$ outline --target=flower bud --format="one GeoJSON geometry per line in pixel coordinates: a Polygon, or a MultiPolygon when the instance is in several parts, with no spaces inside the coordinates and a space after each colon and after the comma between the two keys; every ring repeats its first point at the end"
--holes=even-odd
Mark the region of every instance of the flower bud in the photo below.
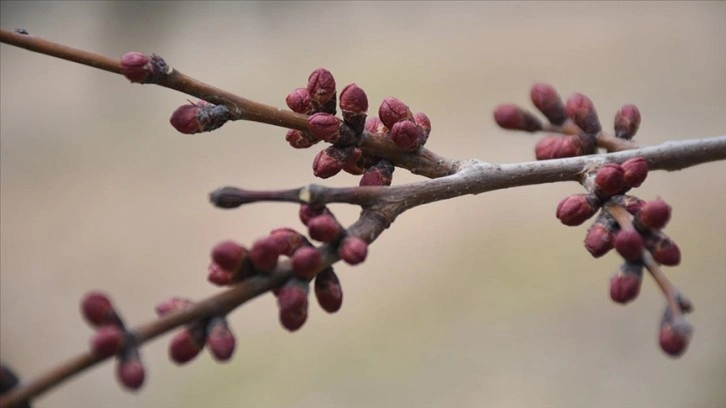
{"type": "Polygon", "coordinates": [[[176,297],[172,297],[159,304],[155,307],[155,311],[157,316],[161,317],[171,313],[188,308],[192,306],[195,303],[188,299],[176,297]]]}
{"type": "Polygon", "coordinates": [[[301,234],[294,230],[289,228],[279,228],[270,232],[269,239],[273,240],[276,244],[278,253],[286,256],[290,256],[307,241],[301,234]]]}
{"type": "Polygon", "coordinates": [[[413,116],[408,106],[398,99],[393,97],[388,97],[383,100],[379,108],[379,117],[381,121],[387,128],[391,129],[395,123],[408,119],[412,121],[413,116]]]}
{"type": "Polygon", "coordinates": [[[607,163],[598,170],[595,177],[595,185],[598,195],[602,198],[608,198],[621,192],[625,187],[625,181],[624,172],[620,165],[616,163],[607,163]]]}
{"type": "Polygon", "coordinates": [[[679,247],[669,237],[661,236],[651,244],[650,241],[646,243],[655,261],[663,265],[670,266],[677,266],[680,262],[681,256],[679,247]]]}
{"type": "Polygon", "coordinates": [[[89,324],[94,327],[111,324],[118,324],[119,320],[108,297],[104,294],[100,292],[90,292],[82,299],[81,306],[82,314],[89,324]]]}
{"type": "Polygon", "coordinates": [[[288,330],[292,332],[298,330],[305,322],[307,318],[308,300],[308,282],[293,278],[288,281],[284,286],[280,288],[277,295],[279,311],[279,316],[281,324],[288,330]]]}
{"type": "Polygon", "coordinates": [[[391,184],[392,180],[392,176],[395,168],[390,161],[383,159],[374,165],[369,167],[365,172],[359,183],[360,186],[387,186],[391,184]]]}
{"type": "Polygon", "coordinates": [[[577,93],[576,93],[568,98],[566,105],[566,111],[568,115],[578,127],[580,127],[587,135],[595,135],[601,131],[601,126],[596,111],[592,102],[587,96],[577,93]]]}
{"type": "Polygon", "coordinates": [[[233,241],[222,241],[213,247],[210,255],[212,262],[218,264],[221,268],[229,271],[233,271],[239,268],[242,262],[248,255],[248,251],[243,247],[233,241]]]}
{"type": "Polygon", "coordinates": [[[107,357],[116,354],[122,347],[124,339],[124,333],[122,329],[115,325],[106,325],[99,328],[91,339],[90,343],[92,352],[100,357],[107,357]]]}
{"type": "Polygon", "coordinates": [[[636,157],[623,162],[621,166],[624,172],[624,178],[626,186],[635,188],[640,186],[646,178],[648,173],[648,165],[646,160],[641,157],[636,157]]]}
{"type": "Polygon", "coordinates": [[[255,241],[250,251],[250,260],[252,264],[257,270],[267,272],[274,270],[277,265],[279,256],[278,247],[275,239],[271,239],[269,236],[255,241]]]}
{"type": "Polygon", "coordinates": [[[128,52],[121,57],[120,68],[121,74],[133,83],[143,83],[154,74],[154,66],[148,56],[139,52],[128,52]]]}
{"type": "Polygon", "coordinates": [[[172,338],[169,348],[169,356],[172,361],[178,364],[183,364],[188,362],[195,358],[200,352],[204,343],[204,337],[202,332],[197,328],[190,329],[186,327],[181,330],[172,338]]]}
{"type": "Polygon", "coordinates": [[[364,130],[370,133],[375,134],[380,136],[385,134],[388,130],[381,120],[375,116],[368,116],[365,123],[364,130]]]}
{"type": "Polygon", "coordinates": [[[235,349],[235,338],[229,328],[225,319],[220,317],[216,317],[211,319],[207,327],[207,339],[206,343],[210,352],[215,359],[220,362],[226,361],[230,359],[235,349]]]}
{"type": "Polygon", "coordinates": [[[313,112],[312,104],[312,100],[310,94],[306,88],[297,88],[290,93],[286,98],[286,104],[292,111],[303,114],[309,114],[313,112]]]}
{"type": "Polygon", "coordinates": [[[677,321],[671,322],[666,321],[661,326],[659,334],[659,344],[663,351],[672,357],[680,357],[687,349],[692,331],[690,325],[682,319],[678,319],[677,321]]]}
{"type": "Polygon", "coordinates": [[[362,239],[355,236],[346,236],[339,245],[338,250],[338,254],[341,258],[343,260],[350,265],[356,265],[363,262],[367,255],[368,243],[362,239]]]}
{"type": "Polygon", "coordinates": [[[566,120],[567,114],[564,105],[559,95],[551,85],[543,83],[537,83],[532,88],[530,94],[532,102],[544,115],[553,125],[561,126],[566,120]]]}
{"type": "Polygon", "coordinates": [[[340,129],[341,123],[339,119],[328,113],[318,112],[309,117],[308,118],[308,123],[311,133],[318,139],[331,143],[335,143],[340,137],[340,129]]]}
{"type": "Polygon", "coordinates": [[[341,234],[343,230],[339,223],[331,213],[325,213],[309,220],[307,225],[309,234],[312,239],[322,242],[330,242],[336,240],[341,234]]]}
{"type": "Polygon", "coordinates": [[[599,222],[595,222],[588,230],[584,243],[587,250],[591,253],[593,257],[598,258],[604,255],[613,248],[613,234],[610,228],[599,222]]]}
{"type": "Polygon", "coordinates": [[[559,204],[556,212],[556,216],[564,225],[571,226],[576,226],[581,224],[594,215],[598,208],[597,200],[587,194],[576,194],[565,198],[559,204]]]}
{"type": "Polygon", "coordinates": [[[292,257],[292,267],[293,271],[297,276],[308,279],[314,277],[316,273],[322,265],[322,257],[319,251],[314,247],[308,246],[304,246],[295,251],[292,257]]]}
{"type": "Polygon", "coordinates": [[[231,285],[234,281],[234,277],[232,272],[221,268],[217,263],[211,262],[208,267],[207,280],[211,283],[218,286],[224,286],[231,285]]]}
{"type": "Polygon", "coordinates": [[[615,136],[622,139],[629,140],[633,138],[639,127],[641,120],[641,116],[637,107],[631,104],[627,104],[620,108],[620,110],[616,113],[614,121],[615,136]]]}
{"type": "Polygon", "coordinates": [[[527,111],[514,104],[504,104],[497,107],[494,112],[494,118],[497,124],[504,129],[519,130],[530,132],[534,132],[542,130],[542,124],[540,120],[530,112],[527,111]]]}
{"type": "Polygon", "coordinates": [[[666,202],[661,199],[656,199],[645,203],[637,214],[635,219],[646,228],[658,230],[666,226],[671,216],[671,207],[666,202]]]}
{"type": "Polygon", "coordinates": [[[403,120],[395,123],[393,126],[390,133],[391,140],[402,150],[406,152],[415,152],[420,146],[420,141],[422,137],[422,131],[411,121],[407,120],[403,120]]]}
{"type": "Polygon", "coordinates": [[[185,134],[193,134],[203,132],[208,132],[217,129],[229,120],[230,116],[229,110],[224,105],[216,105],[201,102],[197,104],[190,104],[182,105],[173,112],[170,118],[171,125],[179,132],[185,134]]]}
{"type": "Polygon", "coordinates": [[[430,120],[426,114],[422,112],[417,112],[414,116],[414,123],[418,126],[421,131],[421,137],[418,143],[423,146],[426,142],[430,134],[431,130],[431,125],[430,120]]]}
{"type": "Polygon", "coordinates": [[[559,158],[575,157],[583,154],[582,141],[576,136],[549,135],[540,139],[537,143],[535,149],[535,155],[538,160],[558,159],[559,158]]]}
{"type": "Polygon", "coordinates": [[[325,179],[333,176],[339,173],[346,165],[355,161],[360,157],[361,153],[360,149],[355,148],[352,146],[347,146],[343,147],[339,146],[330,146],[316,155],[313,162],[313,171],[315,176],[325,179]]]}
{"type": "Polygon", "coordinates": [[[336,83],[332,74],[327,70],[323,68],[318,68],[311,73],[308,79],[307,90],[313,102],[319,106],[325,105],[335,94],[336,83]]]}
{"type": "Polygon", "coordinates": [[[321,207],[312,206],[307,204],[301,204],[299,211],[299,217],[302,223],[307,226],[309,220],[324,213],[328,211],[326,207],[323,206],[321,207]]]}
{"type": "Polygon", "coordinates": [[[641,259],[642,257],[644,246],[644,242],[642,237],[638,232],[633,229],[623,229],[615,233],[614,246],[618,253],[627,261],[635,261],[641,259]]]}
{"type": "Polygon", "coordinates": [[[286,134],[285,140],[289,143],[291,147],[298,149],[303,149],[308,148],[320,141],[311,137],[307,137],[304,133],[298,130],[293,129],[289,129],[286,134]]]}
{"type": "Polygon", "coordinates": [[[619,272],[611,278],[610,285],[610,295],[612,300],[618,303],[625,304],[635,299],[639,294],[642,277],[642,264],[625,263],[621,268],[619,272]]]}
{"type": "Polygon", "coordinates": [[[319,273],[315,279],[315,294],[318,302],[322,309],[329,313],[335,313],[340,309],[343,299],[343,292],[339,280],[332,267],[328,267],[319,273]]]}
{"type": "Polygon", "coordinates": [[[137,390],[143,385],[145,377],[145,369],[136,352],[134,355],[125,356],[118,361],[116,372],[117,379],[126,389],[133,390],[137,390]]]}
{"type": "Polygon", "coordinates": [[[340,107],[343,112],[348,112],[356,114],[366,114],[368,107],[368,101],[366,93],[354,83],[352,83],[344,87],[340,93],[339,100],[340,107]]]}
{"type": "Polygon", "coordinates": [[[636,215],[640,210],[645,203],[645,201],[636,197],[627,195],[623,195],[618,197],[617,198],[617,202],[624,208],[632,215],[636,215]]]}

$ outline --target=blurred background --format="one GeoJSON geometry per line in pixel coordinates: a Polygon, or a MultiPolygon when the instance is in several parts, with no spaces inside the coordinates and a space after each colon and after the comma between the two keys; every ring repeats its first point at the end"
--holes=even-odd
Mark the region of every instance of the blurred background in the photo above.
{"type": "MultiPolygon", "coordinates": [[[[693,340],[688,353],[676,361],[664,356],[657,344],[657,328],[664,301],[653,281],[646,276],[639,299],[626,307],[614,304],[608,296],[609,279],[621,262],[614,253],[595,261],[581,245],[587,226],[564,228],[554,217],[557,202],[582,189],[574,183],[525,187],[437,203],[405,213],[371,248],[367,262],[359,267],[337,266],[345,294],[344,306],[336,315],[327,315],[312,301],[307,325],[292,335],[280,327],[273,296],[261,296],[229,316],[239,346],[231,363],[217,364],[205,353],[181,369],[167,360],[168,335],[142,348],[148,378],[140,394],[125,393],[115,382],[113,362],[98,366],[36,400],[35,407],[447,407],[716,407],[726,405],[726,163],[714,163],[675,173],[655,172],[635,193],[646,200],[660,196],[675,208],[667,231],[682,248],[683,264],[665,271],[695,303],[693,340]]],[[[353,81],[367,91],[373,115],[382,97],[395,96],[431,118],[433,130],[427,146],[445,156],[503,163],[532,160],[536,136],[497,129],[490,112],[500,103],[513,102],[530,108],[529,87],[538,80],[553,83],[564,97],[579,91],[593,98],[606,129],[622,103],[637,103],[644,119],[637,140],[642,146],[726,134],[726,2],[581,3],[439,2],[1,2],[0,25],[3,29],[26,28],[31,34],[101,54],[118,57],[131,50],[159,54],[178,70],[243,96],[283,108],[286,93],[305,84],[310,71],[322,65],[332,71],[340,87],[353,81]]],[[[91,330],[79,316],[78,300],[90,289],[106,290],[131,326],[153,319],[153,306],[172,295],[200,299],[218,291],[205,281],[209,248],[229,237],[248,244],[280,225],[300,228],[296,205],[260,204],[233,211],[219,211],[207,203],[207,193],[224,184],[250,188],[291,188],[314,182],[332,186],[356,185],[359,178],[343,174],[325,181],[313,178],[310,163],[321,146],[299,152],[284,142],[285,130],[255,123],[231,123],[212,133],[181,136],[168,123],[169,114],[188,97],[161,87],[133,85],[119,76],[5,45],[0,47],[1,176],[0,357],[26,379],[86,349],[91,330]]],[[[355,207],[332,206],[346,225],[358,216],[355,207]]],[[[421,179],[399,168],[394,184],[421,179]]]]}

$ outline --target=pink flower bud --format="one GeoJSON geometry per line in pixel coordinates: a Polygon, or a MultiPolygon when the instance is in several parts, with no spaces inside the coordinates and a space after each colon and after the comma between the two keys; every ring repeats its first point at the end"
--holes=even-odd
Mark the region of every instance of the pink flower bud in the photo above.
{"type": "Polygon", "coordinates": [[[143,385],[145,377],[145,370],[143,365],[138,357],[127,357],[119,360],[116,371],[117,380],[127,389],[132,390],[137,390],[143,385]]]}
{"type": "Polygon", "coordinates": [[[319,105],[323,105],[331,99],[335,93],[336,84],[333,75],[327,70],[323,68],[318,68],[311,73],[308,79],[307,89],[312,100],[319,105]]]}
{"type": "Polygon", "coordinates": [[[137,52],[130,52],[123,55],[120,62],[121,70],[121,74],[133,83],[144,83],[154,72],[154,67],[149,57],[143,53],[137,52]]]}
{"type": "Polygon", "coordinates": [[[245,248],[233,241],[222,241],[214,246],[210,254],[212,262],[216,263],[223,269],[230,271],[234,271],[239,268],[243,260],[248,256],[248,252],[245,248]]]}
{"type": "Polygon", "coordinates": [[[341,123],[339,119],[328,113],[318,112],[308,118],[308,123],[311,133],[318,139],[331,143],[335,143],[340,137],[340,129],[341,123]]]}
{"type": "Polygon", "coordinates": [[[426,114],[422,112],[417,112],[414,116],[414,122],[419,128],[421,132],[421,136],[419,142],[419,144],[423,146],[427,141],[431,131],[431,125],[430,120],[426,114]]]}
{"type": "Polygon", "coordinates": [[[290,256],[307,241],[301,234],[294,230],[289,228],[279,228],[270,232],[270,238],[277,244],[277,252],[282,255],[290,256]]]}
{"type": "Polygon", "coordinates": [[[366,93],[354,83],[352,83],[344,87],[341,92],[339,98],[341,110],[357,114],[365,114],[368,108],[368,101],[366,93]]]}
{"type": "Polygon", "coordinates": [[[174,111],[170,119],[171,124],[178,132],[185,134],[193,134],[202,132],[202,125],[199,119],[200,106],[193,104],[187,104],[179,107],[174,111]]]}
{"type": "Polygon", "coordinates": [[[381,120],[375,116],[368,116],[365,123],[364,130],[370,133],[372,133],[380,136],[385,134],[388,130],[381,120]]]}
{"type": "Polygon", "coordinates": [[[587,250],[591,253],[593,257],[598,258],[604,255],[613,248],[613,233],[607,226],[600,223],[595,223],[588,230],[584,243],[587,250]]]}
{"type": "Polygon", "coordinates": [[[559,204],[556,213],[557,218],[565,225],[570,226],[576,226],[581,224],[594,215],[598,207],[596,200],[592,197],[585,194],[576,194],[565,198],[559,204]]]}
{"type": "Polygon", "coordinates": [[[330,146],[316,155],[313,162],[313,171],[315,176],[325,179],[333,176],[337,174],[348,164],[352,163],[360,158],[361,153],[360,149],[350,146],[343,147],[339,146],[330,146]]]}
{"type": "Polygon", "coordinates": [[[305,204],[301,204],[299,211],[299,217],[302,223],[307,226],[308,223],[311,218],[318,216],[328,211],[326,207],[316,207],[305,204]]]}
{"type": "Polygon", "coordinates": [[[306,88],[297,88],[290,93],[286,98],[286,103],[289,108],[293,111],[299,113],[305,114],[309,114],[313,112],[312,104],[312,100],[310,94],[306,88]]]}
{"type": "Polygon", "coordinates": [[[289,143],[291,147],[299,149],[309,148],[315,144],[320,140],[309,138],[302,132],[298,130],[293,129],[289,129],[286,134],[285,140],[289,143]]]}
{"type": "Polygon", "coordinates": [[[670,238],[662,237],[651,246],[650,244],[648,249],[650,250],[655,261],[663,265],[670,266],[675,266],[679,264],[681,259],[680,248],[670,238]]]}
{"type": "Polygon", "coordinates": [[[682,320],[678,322],[666,322],[661,326],[659,334],[659,343],[663,351],[672,357],[680,357],[686,350],[690,341],[691,331],[690,326],[684,321],[682,320]]]}
{"type": "Polygon", "coordinates": [[[527,111],[514,104],[504,104],[497,107],[494,112],[494,118],[497,124],[504,129],[519,130],[530,132],[534,132],[542,130],[542,124],[540,120],[530,112],[527,111]]]}
{"type": "Polygon", "coordinates": [[[563,103],[559,95],[551,85],[543,83],[537,83],[532,88],[530,94],[532,102],[547,118],[549,122],[555,125],[561,125],[567,120],[567,114],[563,103]]]}
{"type": "Polygon", "coordinates": [[[610,295],[612,300],[618,303],[625,304],[635,299],[639,294],[641,283],[641,277],[635,274],[629,273],[618,273],[611,278],[610,285],[610,295]]]}
{"type": "Polygon", "coordinates": [[[387,128],[391,129],[396,122],[402,121],[407,119],[412,120],[413,116],[408,106],[398,99],[393,97],[388,97],[383,100],[379,108],[379,117],[381,121],[387,128]]]}
{"type": "Polygon", "coordinates": [[[639,187],[643,183],[647,176],[648,172],[648,165],[646,160],[641,157],[637,157],[625,161],[621,166],[624,172],[625,184],[629,187],[639,187]]]}
{"type": "Polygon", "coordinates": [[[633,229],[625,229],[618,231],[615,235],[614,246],[618,253],[627,261],[635,261],[641,259],[643,254],[644,244],[643,238],[638,232],[633,229]]]}
{"type": "Polygon", "coordinates": [[[392,176],[395,168],[391,162],[385,159],[379,161],[374,165],[369,167],[365,172],[359,183],[360,186],[387,186],[391,184],[392,180],[392,176]]]}
{"type": "Polygon", "coordinates": [[[277,295],[279,311],[279,316],[281,324],[288,330],[292,332],[298,330],[305,322],[307,318],[308,300],[308,286],[307,282],[292,279],[280,288],[277,295]]]}
{"type": "Polygon", "coordinates": [[[368,243],[362,239],[354,236],[348,236],[343,239],[338,248],[338,255],[347,263],[351,265],[356,265],[361,263],[365,260],[367,255],[368,243]]]}
{"type": "Polygon", "coordinates": [[[341,307],[343,299],[343,292],[339,280],[332,267],[328,267],[318,274],[315,279],[315,294],[319,304],[327,313],[336,313],[341,307]]]}
{"type": "Polygon", "coordinates": [[[115,324],[118,322],[118,318],[108,297],[104,294],[100,292],[90,292],[82,299],[81,306],[82,314],[89,324],[95,327],[108,324],[115,324]]]}
{"type": "Polygon", "coordinates": [[[392,141],[402,150],[406,152],[415,152],[420,146],[420,142],[422,138],[422,132],[412,121],[406,120],[395,122],[391,130],[390,136],[392,141]]]}
{"type": "Polygon", "coordinates": [[[616,163],[607,163],[598,170],[595,177],[595,185],[598,195],[603,198],[608,198],[621,192],[625,187],[625,181],[624,172],[621,166],[616,163]]]}
{"type": "Polygon", "coordinates": [[[316,248],[308,246],[304,246],[295,251],[292,257],[292,268],[294,273],[298,276],[308,279],[314,277],[316,273],[322,265],[322,257],[320,253],[316,248]]]}
{"type": "Polygon", "coordinates": [[[601,128],[597,113],[591,100],[583,94],[575,93],[567,99],[566,107],[566,111],[568,115],[578,127],[580,127],[587,135],[595,135],[600,132],[601,128]]]}
{"type": "Polygon", "coordinates": [[[97,356],[106,357],[116,354],[122,347],[124,339],[124,333],[122,329],[115,325],[106,325],[99,328],[91,339],[90,346],[91,344],[91,349],[97,356]]]}
{"type": "Polygon", "coordinates": [[[582,143],[577,136],[548,135],[540,139],[536,145],[535,150],[535,155],[538,160],[545,160],[579,156],[583,154],[582,143]]]}
{"type": "Polygon", "coordinates": [[[207,330],[208,334],[206,343],[212,356],[218,361],[228,361],[234,352],[235,346],[235,338],[228,326],[225,319],[219,318],[213,318],[210,322],[207,330]]]}
{"type": "Polygon", "coordinates": [[[211,262],[208,267],[207,280],[211,283],[218,286],[224,286],[231,285],[234,281],[234,276],[232,272],[221,268],[217,263],[211,262]]]}
{"type": "Polygon", "coordinates": [[[614,121],[615,136],[619,138],[629,140],[633,138],[639,127],[641,120],[641,116],[637,107],[631,104],[627,104],[620,108],[620,110],[616,113],[614,121]]]}
{"type": "Polygon", "coordinates": [[[322,242],[330,242],[335,240],[342,234],[342,228],[335,218],[330,212],[311,218],[307,224],[310,237],[315,240],[322,242]]]}
{"type": "Polygon", "coordinates": [[[659,230],[665,227],[670,219],[671,213],[671,207],[666,202],[661,199],[656,199],[645,203],[637,214],[636,217],[637,221],[646,228],[659,230]]]}
{"type": "Polygon", "coordinates": [[[184,328],[174,335],[174,336],[171,340],[169,348],[169,356],[172,361],[178,364],[183,364],[188,362],[195,358],[200,352],[203,346],[203,336],[200,336],[199,333],[192,333],[189,328],[184,328]]]}
{"type": "Polygon", "coordinates": [[[274,270],[277,265],[279,256],[278,247],[276,240],[272,239],[268,236],[268,237],[263,238],[256,241],[251,248],[250,253],[250,260],[252,264],[257,270],[267,272],[274,270]]]}

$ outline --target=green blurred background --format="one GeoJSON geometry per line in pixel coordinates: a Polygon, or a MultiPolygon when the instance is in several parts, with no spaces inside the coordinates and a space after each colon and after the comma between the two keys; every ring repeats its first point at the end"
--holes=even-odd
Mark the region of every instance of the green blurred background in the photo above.
{"type": "MultiPolygon", "coordinates": [[[[657,324],[664,302],[652,280],[646,278],[640,298],[625,308],[610,302],[607,283],[620,262],[614,253],[595,261],[581,246],[586,227],[565,228],[553,216],[558,200],[582,189],[574,183],[518,188],[428,205],[404,214],[372,247],[365,265],[337,267],[346,296],[342,310],[331,317],[313,303],[304,329],[292,335],[279,326],[273,297],[266,294],[229,317],[239,345],[232,363],[216,364],[206,352],[182,369],[167,361],[167,336],[142,348],[148,379],[141,393],[129,394],[115,384],[113,363],[98,366],[36,400],[39,407],[724,407],[726,400],[726,163],[714,163],[675,173],[654,172],[636,193],[646,200],[661,196],[675,208],[668,232],[682,247],[683,264],[666,272],[695,303],[693,343],[685,357],[675,361],[663,355],[656,343],[657,324]]],[[[434,127],[427,146],[443,155],[505,163],[533,159],[534,136],[498,130],[490,115],[497,103],[514,102],[529,107],[528,89],[536,80],[553,83],[564,97],[579,90],[593,99],[607,128],[621,104],[636,103],[644,118],[637,140],[643,145],[726,134],[726,4],[720,2],[648,3],[370,2],[249,2],[1,2],[1,28],[24,28],[34,35],[114,57],[133,50],[159,54],[179,70],[245,97],[282,107],[288,91],[305,84],[309,72],[321,65],[331,70],[340,86],[354,81],[368,92],[372,114],[383,97],[395,96],[429,115],[434,127]]],[[[207,193],[223,184],[252,188],[290,188],[313,182],[339,186],[357,184],[358,179],[344,174],[323,182],[312,177],[311,161],[320,146],[299,152],[286,146],[283,129],[252,123],[231,123],[211,134],[179,135],[168,123],[169,114],[188,97],[156,86],[131,85],[119,76],[4,45],[0,47],[1,166],[0,353],[26,379],[86,348],[91,331],[79,316],[78,301],[89,289],[107,290],[129,324],[153,319],[153,305],[174,294],[199,299],[217,291],[204,280],[210,246],[229,237],[248,244],[279,226],[299,227],[296,205],[261,204],[234,211],[218,211],[207,203],[207,193]]],[[[355,220],[357,209],[334,205],[333,210],[347,224],[355,220]]],[[[395,184],[420,179],[403,170],[396,171],[395,184]]]]}

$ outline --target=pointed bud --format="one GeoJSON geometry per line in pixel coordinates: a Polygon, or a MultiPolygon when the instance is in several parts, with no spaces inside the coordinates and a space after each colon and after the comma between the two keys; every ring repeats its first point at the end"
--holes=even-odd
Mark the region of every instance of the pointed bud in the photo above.
{"type": "Polygon", "coordinates": [[[519,130],[530,132],[534,132],[542,130],[542,123],[537,117],[530,112],[525,110],[514,104],[504,104],[497,107],[494,112],[494,118],[497,124],[504,129],[519,130]]]}
{"type": "Polygon", "coordinates": [[[169,348],[169,356],[171,360],[177,364],[183,364],[188,362],[195,358],[200,352],[203,346],[204,342],[203,334],[196,328],[192,330],[185,327],[177,333],[174,336],[171,340],[169,348]]]}
{"type": "Polygon", "coordinates": [[[307,318],[308,300],[308,282],[293,278],[288,281],[284,286],[280,288],[277,295],[279,311],[279,316],[281,324],[288,330],[292,332],[298,330],[305,322],[307,318]]]}
{"type": "Polygon", "coordinates": [[[133,83],[143,83],[154,74],[154,67],[149,57],[143,53],[137,52],[128,52],[121,57],[120,67],[121,74],[133,83]]]}
{"type": "Polygon", "coordinates": [[[170,118],[171,125],[179,132],[185,134],[193,134],[203,132],[208,132],[219,128],[230,119],[230,115],[229,111],[225,106],[206,103],[202,101],[196,104],[190,104],[182,105],[173,112],[170,118]]]}
{"type": "Polygon", "coordinates": [[[226,270],[233,271],[240,267],[241,264],[248,254],[248,252],[245,248],[233,241],[221,241],[213,247],[210,256],[212,261],[219,265],[222,268],[226,270]]]}
{"type": "Polygon", "coordinates": [[[311,98],[316,105],[320,106],[324,105],[335,95],[336,89],[336,84],[332,73],[323,68],[318,68],[311,73],[308,79],[307,89],[311,98]]]}
{"type": "Polygon", "coordinates": [[[633,138],[639,127],[641,120],[640,112],[636,106],[631,104],[624,105],[616,114],[614,121],[615,136],[622,139],[629,140],[633,138]]]}
{"type": "Polygon", "coordinates": [[[309,234],[312,239],[322,242],[331,242],[339,238],[343,230],[341,226],[330,212],[310,219],[307,225],[309,234]]]}
{"type": "Polygon", "coordinates": [[[94,327],[111,324],[118,324],[118,318],[108,297],[104,294],[100,292],[90,292],[82,299],[81,306],[82,314],[89,324],[94,327]]]}
{"type": "Polygon", "coordinates": [[[339,173],[345,165],[353,162],[360,158],[361,153],[360,149],[350,146],[343,147],[339,146],[331,146],[318,153],[314,159],[313,164],[313,171],[315,176],[323,179],[331,177],[339,173]]]}
{"type": "Polygon", "coordinates": [[[285,140],[289,143],[291,147],[298,149],[303,149],[308,148],[319,142],[319,140],[307,137],[304,133],[298,130],[293,129],[289,129],[286,134],[285,140]]]}
{"type": "Polygon", "coordinates": [[[340,107],[343,112],[348,112],[356,114],[366,114],[368,107],[368,101],[366,93],[354,83],[352,83],[344,87],[339,95],[340,107]]]}
{"type": "Polygon", "coordinates": [[[341,123],[339,119],[329,113],[319,112],[307,118],[310,131],[316,138],[331,143],[337,142],[340,137],[340,129],[341,123]]]}
{"type": "Polygon", "coordinates": [[[226,321],[224,318],[217,317],[211,319],[207,329],[207,347],[214,358],[219,362],[228,361],[234,353],[235,345],[235,338],[230,330],[226,321]]]}
{"type": "Polygon", "coordinates": [[[395,123],[392,128],[390,134],[391,140],[402,150],[406,152],[415,152],[420,146],[420,141],[422,137],[422,131],[411,121],[407,120],[403,120],[395,123]]]}
{"type": "Polygon", "coordinates": [[[618,253],[627,261],[635,261],[641,259],[642,257],[644,246],[644,242],[642,237],[638,232],[633,229],[623,229],[615,233],[614,246],[618,253]]]}
{"type": "Polygon", "coordinates": [[[532,102],[544,115],[553,125],[561,126],[566,120],[567,114],[565,108],[560,96],[551,85],[543,83],[537,83],[532,88],[530,94],[532,102]]]}
{"type": "Polygon", "coordinates": [[[564,225],[571,226],[576,226],[581,224],[594,215],[599,206],[596,199],[591,196],[584,194],[576,194],[565,198],[559,204],[556,212],[556,216],[564,225]]]}
{"type": "Polygon", "coordinates": [[[124,333],[122,329],[114,325],[106,325],[99,328],[91,339],[90,343],[91,349],[98,357],[107,357],[116,354],[122,347],[124,339],[124,333]]]}
{"type": "Polygon", "coordinates": [[[294,273],[298,276],[304,278],[313,278],[322,265],[322,257],[320,253],[316,248],[308,246],[304,246],[295,251],[292,257],[292,268],[294,273]]]}
{"type": "Polygon", "coordinates": [[[676,320],[678,321],[670,322],[666,321],[661,326],[659,334],[659,343],[663,351],[672,357],[680,357],[686,350],[690,341],[692,330],[689,324],[681,319],[676,320]]]}
{"type": "Polygon", "coordinates": [[[369,167],[365,172],[359,183],[360,186],[387,186],[391,184],[392,180],[392,176],[395,168],[390,161],[383,159],[374,165],[369,167]]]}
{"type": "Polygon", "coordinates": [[[625,304],[635,299],[639,294],[642,278],[642,264],[629,263],[625,263],[617,274],[612,277],[610,283],[610,295],[612,300],[618,303],[625,304]]]}
{"type": "Polygon", "coordinates": [[[322,309],[329,313],[335,313],[340,309],[343,299],[343,292],[339,280],[332,267],[328,267],[319,273],[315,279],[315,294],[318,302],[322,309]]]}
{"type": "Polygon", "coordinates": [[[648,172],[648,165],[646,160],[641,157],[637,157],[625,161],[621,166],[624,172],[624,176],[625,184],[629,187],[639,187],[646,179],[648,172]]]}
{"type": "Polygon", "coordinates": [[[535,149],[535,155],[538,160],[542,160],[555,159],[580,156],[583,152],[582,143],[577,136],[548,135],[540,139],[537,143],[535,149]]]}
{"type": "Polygon", "coordinates": [[[250,253],[250,260],[252,264],[257,270],[267,272],[274,270],[277,265],[280,253],[278,251],[278,246],[275,239],[271,239],[269,236],[256,241],[251,248],[250,253]]]}
{"type": "Polygon", "coordinates": [[[587,250],[591,253],[593,257],[598,258],[604,255],[613,248],[613,231],[601,222],[595,222],[588,230],[584,243],[587,250]]]}
{"type": "Polygon", "coordinates": [[[421,131],[421,137],[418,143],[423,146],[427,141],[431,131],[431,125],[430,120],[426,114],[422,112],[417,112],[414,116],[414,121],[421,131]]]}
{"type": "Polygon", "coordinates": [[[601,126],[596,111],[592,102],[587,96],[575,92],[567,101],[566,106],[566,111],[568,115],[578,127],[580,127],[587,135],[595,135],[600,132],[601,126]]]}
{"type": "Polygon", "coordinates": [[[379,115],[380,120],[387,128],[391,129],[395,123],[405,120],[412,120],[413,116],[408,106],[397,98],[389,97],[383,100],[379,108],[379,115]]]}
{"type": "Polygon", "coordinates": [[[621,192],[625,187],[625,181],[624,172],[621,166],[616,163],[607,163],[600,168],[597,172],[594,180],[597,193],[602,198],[608,198],[621,192]]]}
{"type": "Polygon", "coordinates": [[[367,254],[368,244],[360,238],[353,236],[348,236],[343,239],[338,248],[338,255],[347,263],[351,265],[356,265],[363,262],[366,258],[367,254]]]}
{"type": "Polygon", "coordinates": [[[671,213],[671,207],[666,202],[661,199],[656,199],[645,203],[637,214],[636,217],[637,221],[646,228],[658,230],[664,228],[670,219],[671,213]]]}
{"type": "Polygon", "coordinates": [[[143,385],[145,377],[145,370],[143,365],[138,356],[139,355],[128,355],[130,356],[125,356],[118,361],[116,372],[117,379],[127,390],[138,390],[143,385]]]}
{"type": "Polygon", "coordinates": [[[312,100],[310,94],[306,88],[297,88],[290,93],[286,98],[286,103],[289,108],[293,111],[297,113],[305,114],[309,114],[313,112],[312,104],[312,100]]]}

